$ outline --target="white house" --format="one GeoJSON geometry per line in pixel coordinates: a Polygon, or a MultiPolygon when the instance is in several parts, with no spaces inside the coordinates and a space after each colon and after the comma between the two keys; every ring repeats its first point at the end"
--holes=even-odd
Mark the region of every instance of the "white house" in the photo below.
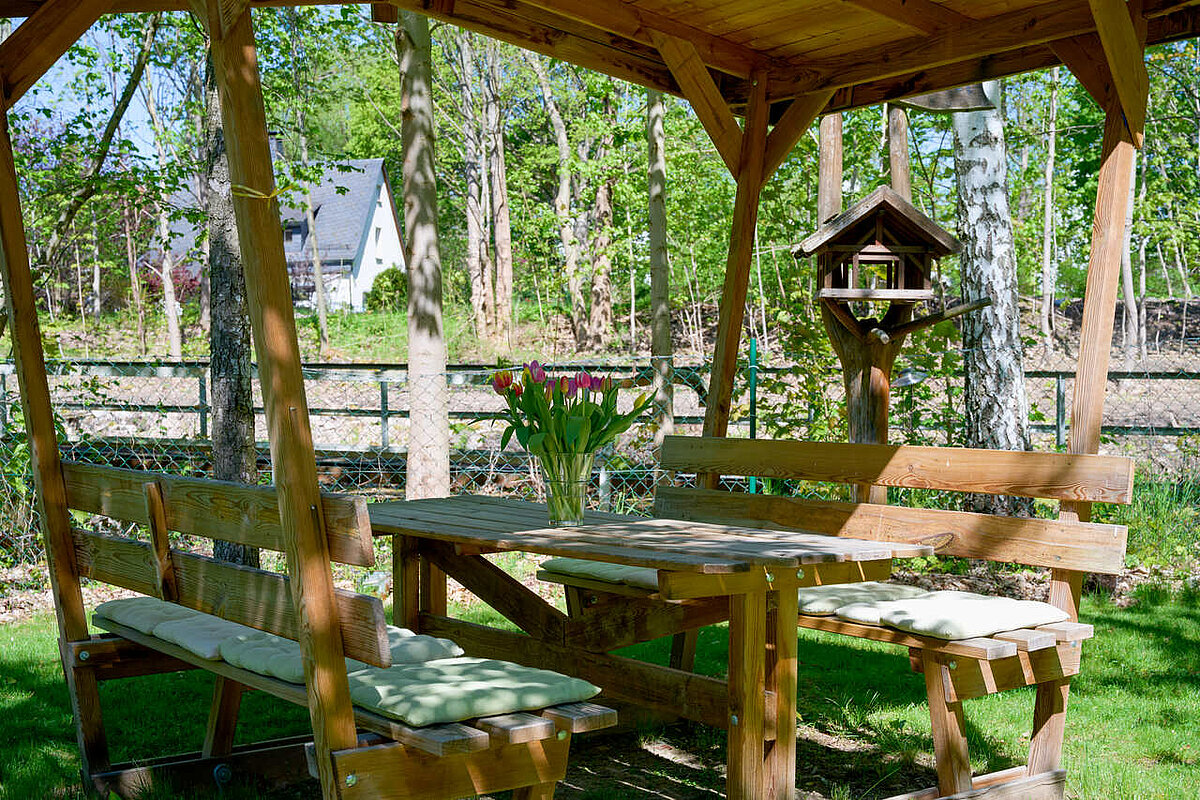
{"type": "MultiPolygon", "coordinates": [[[[349,160],[337,163],[327,170],[321,183],[313,187],[315,234],[328,301],[331,308],[349,308],[358,312],[364,309],[364,296],[372,287],[377,276],[387,268],[404,266],[401,227],[383,158],[349,160]]],[[[312,306],[316,303],[312,248],[313,231],[309,229],[303,195],[293,191],[281,207],[285,251],[292,282],[293,296],[298,305],[312,306]]],[[[173,251],[181,262],[195,261],[196,232],[189,221],[179,220],[173,224],[173,251]]],[[[177,202],[195,204],[194,195],[187,198],[177,198],[177,202]]]]}

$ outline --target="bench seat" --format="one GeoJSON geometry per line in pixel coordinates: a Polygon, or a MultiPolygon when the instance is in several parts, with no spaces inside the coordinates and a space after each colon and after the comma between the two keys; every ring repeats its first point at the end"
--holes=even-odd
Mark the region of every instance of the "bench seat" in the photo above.
{"type": "MultiPolygon", "coordinates": [[[[501,661],[463,657],[463,650],[449,640],[415,634],[389,625],[393,664],[387,668],[373,667],[347,659],[351,698],[356,707],[415,728],[516,713],[590,700],[600,689],[585,681],[556,673],[501,661]]],[[[141,634],[138,642],[174,655],[179,649],[203,661],[222,661],[236,668],[303,688],[304,679],[298,643],[151,597],[137,597],[110,601],[97,607],[93,620],[98,628],[119,633],[132,629],[141,634]]]]}

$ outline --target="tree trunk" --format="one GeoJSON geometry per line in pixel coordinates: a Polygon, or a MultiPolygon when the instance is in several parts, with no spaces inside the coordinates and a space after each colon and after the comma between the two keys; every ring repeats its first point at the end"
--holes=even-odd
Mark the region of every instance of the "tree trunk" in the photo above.
{"type": "MultiPolygon", "coordinates": [[[[170,221],[165,198],[158,198],[157,203],[157,235],[161,257],[160,267],[163,291],[163,306],[167,325],[168,349],[171,360],[182,359],[182,332],[180,322],[180,309],[177,301],[173,276],[174,258],[171,249],[170,221]]],[[[147,79],[143,87],[144,98],[154,135],[158,166],[161,173],[166,174],[168,163],[165,140],[166,133],[157,109],[153,89],[147,79]]]]}
{"type": "Polygon", "coordinates": [[[1122,298],[1124,311],[1123,340],[1124,361],[1126,370],[1132,369],[1138,338],[1138,318],[1137,297],[1135,292],[1132,265],[1132,230],[1135,193],[1137,181],[1137,159],[1133,158],[1130,169],[1132,173],[1127,200],[1121,260],[1122,298]]]}
{"type": "MultiPolygon", "coordinates": [[[[1147,260],[1146,255],[1147,237],[1143,234],[1139,237],[1138,250],[1139,266],[1138,307],[1138,350],[1140,359],[1144,362],[1148,358],[1147,343],[1147,310],[1146,306],[1147,292],[1147,260]]],[[[1145,201],[1147,188],[1147,171],[1149,167],[1149,148],[1146,142],[1142,151],[1142,171],[1140,187],[1138,191],[1138,205],[1143,205],[1145,201]]]]}
{"type": "Polygon", "coordinates": [[[136,330],[140,355],[145,356],[147,352],[147,345],[144,302],[141,283],[138,273],[138,259],[135,240],[135,222],[127,197],[122,197],[123,211],[123,223],[127,263],[129,271],[131,295],[136,317],[136,330]]]}
{"type": "Polygon", "coordinates": [[[489,164],[492,232],[494,243],[494,278],[493,335],[506,344],[511,344],[513,292],[513,263],[505,149],[504,122],[500,99],[500,82],[499,51],[495,41],[488,38],[485,51],[486,73],[484,82],[484,110],[489,164]]]}
{"type": "Polygon", "coordinates": [[[1046,348],[1050,349],[1055,326],[1054,309],[1054,298],[1057,279],[1057,265],[1054,259],[1053,246],[1054,218],[1054,187],[1053,183],[1056,155],[1057,131],[1057,99],[1059,80],[1059,67],[1053,67],[1050,72],[1050,92],[1046,136],[1047,140],[1043,179],[1043,223],[1040,322],[1041,331],[1046,348]]]}
{"type": "Polygon", "coordinates": [[[556,101],[542,57],[531,53],[524,53],[534,72],[554,131],[558,154],[558,182],[554,202],[554,209],[559,225],[559,233],[564,255],[564,273],[567,281],[571,312],[571,322],[577,347],[587,347],[589,338],[585,301],[582,290],[582,279],[579,268],[580,246],[581,237],[577,233],[577,221],[571,213],[572,185],[572,156],[567,129],[556,101]]]}
{"type": "MultiPolygon", "coordinates": [[[[978,448],[1029,450],[1028,403],[1025,389],[1019,321],[1017,268],[1008,198],[1003,120],[999,109],[953,113],[957,190],[958,237],[962,242],[961,262],[963,294],[966,301],[991,298],[991,306],[963,317],[966,445],[978,448]]],[[[994,512],[1028,514],[1033,511],[1030,500],[976,495],[966,498],[967,507],[994,512]]],[[[987,82],[984,87],[990,97],[998,96],[998,82],[987,82]]]]}
{"type": "Polygon", "coordinates": [[[401,11],[401,25],[397,26],[395,38],[402,85],[403,190],[408,284],[408,352],[410,415],[406,492],[407,500],[448,495],[450,486],[448,402],[446,383],[446,349],[443,331],[442,296],[442,273],[439,238],[435,170],[431,50],[428,18],[401,11]]]}
{"type": "Polygon", "coordinates": [[[494,295],[490,270],[485,268],[484,214],[482,204],[483,147],[481,137],[482,124],[477,104],[474,54],[471,41],[472,34],[464,30],[456,36],[460,90],[460,116],[463,135],[464,181],[467,240],[466,263],[470,283],[473,318],[478,338],[491,341],[494,337],[492,324],[494,295]]]}
{"type": "MultiPolygon", "coordinates": [[[[210,370],[212,420],[213,478],[253,485],[258,479],[252,380],[252,341],[245,280],[233,207],[229,166],[223,137],[222,112],[211,61],[206,69],[205,98],[208,112],[205,117],[203,151],[207,184],[205,193],[207,231],[209,244],[207,268],[211,287],[210,370]]],[[[249,566],[260,566],[259,549],[217,539],[213,555],[219,559],[249,566]]]]}
{"type": "Polygon", "coordinates": [[[664,437],[673,433],[673,345],[671,335],[670,290],[670,270],[667,246],[667,223],[665,206],[666,182],[665,134],[664,125],[665,110],[662,93],[656,90],[647,90],[648,194],[648,206],[651,288],[650,293],[651,311],[650,318],[652,365],[654,372],[654,411],[657,421],[654,444],[661,446],[664,437]]]}

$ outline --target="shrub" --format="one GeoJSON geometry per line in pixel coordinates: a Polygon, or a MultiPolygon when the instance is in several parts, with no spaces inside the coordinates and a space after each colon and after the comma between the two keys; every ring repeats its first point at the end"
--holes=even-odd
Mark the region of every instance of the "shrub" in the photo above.
{"type": "Polygon", "coordinates": [[[367,310],[374,312],[402,312],[406,310],[407,302],[407,274],[405,269],[401,267],[391,267],[378,274],[371,288],[364,296],[364,302],[367,310]]]}

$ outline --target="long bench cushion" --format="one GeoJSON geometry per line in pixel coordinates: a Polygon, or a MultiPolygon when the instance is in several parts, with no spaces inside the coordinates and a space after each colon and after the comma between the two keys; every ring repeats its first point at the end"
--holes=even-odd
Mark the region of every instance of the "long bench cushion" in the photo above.
{"type": "Polygon", "coordinates": [[[111,600],[98,605],[95,610],[96,614],[136,630],[147,635],[153,635],[154,628],[162,623],[196,616],[199,612],[152,597],[141,596],[111,600]]]}
{"type": "Polygon", "coordinates": [[[846,584],[838,584],[805,588],[799,590],[799,609],[801,613],[811,615],[833,615],[845,606],[862,603],[876,603],[881,601],[907,599],[928,594],[929,590],[918,587],[898,584],[869,581],[860,583],[846,584]]]}
{"type": "Polygon", "coordinates": [[[587,700],[599,693],[600,689],[589,682],[552,672],[501,661],[465,657],[434,661],[416,665],[398,665],[387,669],[371,668],[349,674],[351,698],[355,704],[415,727],[460,721],[477,717],[498,715],[587,700]]]}
{"type": "Polygon", "coordinates": [[[625,585],[656,591],[659,587],[657,570],[650,568],[621,565],[582,559],[566,558],[550,558],[541,564],[542,570],[567,576],[625,585]]]}
{"type": "Polygon", "coordinates": [[[989,596],[957,591],[937,591],[913,598],[853,604],[837,609],[838,617],[849,621],[887,626],[919,635],[948,640],[957,640],[989,636],[996,633],[1065,621],[1069,618],[1067,613],[1047,603],[989,596]]]}
{"type": "Polygon", "coordinates": [[[256,632],[256,629],[236,623],[208,614],[197,614],[192,617],[164,622],[156,626],[153,631],[154,636],[177,645],[202,658],[210,660],[220,660],[220,644],[227,639],[240,636],[248,636],[256,632]]]}
{"type": "MultiPolygon", "coordinates": [[[[240,668],[293,683],[304,683],[301,649],[298,642],[261,631],[255,631],[223,640],[220,645],[220,655],[227,662],[240,668]]],[[[415,634],[404,628],[388,626],[388,634],[393,664],[409,664],[460,656],[465,652],[451,640],[415,634]]],[[[369,668],[368,664],[352,659],[346,659],[347,671],[352,672],[369,668]]]]}

